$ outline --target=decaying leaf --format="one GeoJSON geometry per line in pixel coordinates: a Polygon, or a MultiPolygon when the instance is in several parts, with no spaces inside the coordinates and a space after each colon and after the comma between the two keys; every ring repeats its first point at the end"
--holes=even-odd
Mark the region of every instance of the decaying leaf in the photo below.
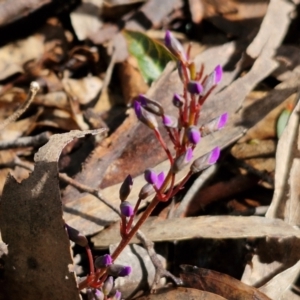
{"type": "Polygon", "coordinates": [[[182,266],[183,271],[181,274],[181,278],[186,286],[203,290],[219,295],[227,299],[236,300],[251,300],[255,299],[260,300],[270,300],[270,298],[255,288],[247,285],[234,278],[224,274],[211,270],[200,268],[195,267],[187,265],[182,266]]]}
{"type": "Polygon", "coordinates": [[[166,288],[159,290],[154,294],[138,298],[141,300],[188,300],[192,299],[205,300],[224,300],[226,299],[218,295],[204,291],[199,290],[190,288],[185,288],[179,287],[177,288],[166,288]]]}
{"type": "Polygon", "coordinates": [[[136,58],[138,63],[139,68],[146,82],[150,83],[158,78],[161,74],[165,67],[169,61],[175,60],[173,56],[161,43],[150,38],[144,33],[126,30],[122,32],[127,40],[129,53],[136,58]]]}
{"type": "MultiPolygon", "coordinates": [[[[169,241],[199,238],[224,239],[229,238],[247,238],[255,237],[259,238],[263,237],[286,238],[292,236],[300,238],[300,231],[293,227],[287,224],[281,220],[275,219],[270,220],[263,217],[253,216],[247,217],[225,216],[201,216],[199,217],[192,217],[176,219],[171,219],[149,218],[141,228],[144,234],[152,241],[169,241]]],[[[97,248],[106,248],[111,244],[117,243],[119,239],[119,223],[98,233],[92,240],[97,248]]],[[[137,239],[133,238],[131,243],[138,243],[137,239]]]]}
{"type": "Polygon", "coordinates": [[[6,182],[1,201],[0,212],[0,226],[3,240],[8,246],[8,253],[5,263],[5,274],[1,291],[4,299],[18,299],[21,293],[23,300],[40,299],[80,299],[72,266],[72,259],[70,249],[70,243],[64,227],[64,221],[62,217],[62,208],[58,178],[58,168],[57,163],[63,147],[75,138],[83,137],[88,134],[105,134],[105,129],[84,132],[76,131],[59,135],[53,135],[48,143],[39,149],[35,156],[35,167],[33,173],[19,184],[13,176],[9,175],[6,182]]]}

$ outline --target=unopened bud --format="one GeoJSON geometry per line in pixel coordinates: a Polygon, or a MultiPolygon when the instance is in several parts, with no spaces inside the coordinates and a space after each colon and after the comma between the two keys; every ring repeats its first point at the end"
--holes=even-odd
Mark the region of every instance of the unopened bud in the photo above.
{"type": "Polygon", "coordinates": [[[116,289],[116,293],[109,299],[114,300],[120,300],[121,298],[121,292],[117,290],[116,289]]]}
{"type": "Polygon", "coordinates": [[[158,128],[158,124],[156,119],[154,115],[143,108],[140,102],[136,101],[134,101],[134,108],[137,118],[143,123],[151,129],[156,129],[158,128]]]}
{"type": "Polygon", "coordinates": [[[125,201],[129,195],[131,191],[133,185],[133,181],[131,175],[128,175],[123,182],[120,188],[119,193],[119,197],[121,201],[125,201]]]}
{"type": "Polygon", "coordinates": [[[216,162],[218,159],[220,155],[220,149],[221,148],[217,147],[210,152],[196,159],[191,166],[191,171],[194,173],[200,172],[216,162]]]}
{"type": "Polygon", "coordinates": [[[79,245],[83,247],[86,247],[88,245],[88,241],[87,238],[76,229],[72,227],[67,224],[65,224],[65,227],[67,230],[68,235],[70,240],[79,245]]]}
{"type": "Polygon", "coordinates": [[[184,153],[177,158],[175,160],[172,166],[172,171],[175,175],[177,173],[185,166],[190,162],[193,156],[193,150],[190,148],[188,148],[184,153]]]}
{"type": "Polygon", "coordinates": [[[151,169],[146,169],[144,173],[144,177],[147,182],[151,184],[155,184],[157,181],[157,175],[155,171],[151,169]]]}
{"type": "Polygon", "coordinates": [[[177,58],[182,61],[186,61],[186,55],[184,49],[182,45],[173,35],[170,31],[166,31],[165,38],[165,44],[169,51],[177,58]]]}
{"type": "Polygon", "coordinates": [[[173,105],[178,108],[180,108],[184,105],[184,101],[178,94],[174,94],[172,101],[173,105]]]}
{"type": "Polygon", "coordinates": [[[192,94],[199,95],[202,93],[203,89],[202,85],[199,82],[191,80],[191,81],[188,82],[187,87],[187,91],[192,94]]]}
{"type": "Polygon", "coordinates": [[[172,128],[177,128],[178,126],[178,119],[172,116],[166,115],[164,115],[163,118],[163,123],[165,127],[172,128]]]}
{"type": "Polygon", "coordinates": [[[189,68],[184,65],[186,64],[184,64],[180,61],[177,62],[177,67],[179,76],[182,83],[185,83],[186,80],[190,80],[191,78],[190,72],[189,68]],[[185,81],[185,74],[183,73],[186,73],[186,76],[188,77],[185,81]]]}
{"type": "Polygon", "coordinates": [[[92,289],[87,289],[87,296],[88,300],[104,300],[104,295],[100,290],[96,289],[90,290],[92,289]]]}
{"type": "Polygon", "coordinates": [[[132,270],[130,266],[126,266],[115,264],[111,265],[110,265],[107,270],[107,274],[114,277],[123,277],[128,276],[131,272],[132,270]]]}
{"type": "Polygon", "coordinates": [[[189,142],[195,145],[200,141],[201,137],[199,129],[195,126],[190,126],[187,130],[187,137],[189,141],[189,142]]]}
{"type": "Polygon", "coordinates": [[[105,254],[105,255],[97,257],[95,260],[94,264],[97,269],[99,269],[107,267],[113,263],[112,257],[108,254],[105,254]]]}
{"type": "Polygon", "coordinates": [[[149,98],[144,95],[140,94],[142,95],[139,95],[137,101],[140,102],[144,109],[150,112],[151,113],[155,114],[159,116],[161,116],[164,114],[164,110],[161,104],[158,102],[149,98]]]}
{"type": "Polygon", "coordinates": [[[226,124],[228,120],[228,113],[225,113],[220,116],[216,118],[213,119],[204,125],[202,125],[200,129],[202,134],[204,136],[216,131],[221,130],[226,124]]]}
{"type": "Polygon", "coordinates": [[[113,287],[114,283],[113,277],[112,276],[108,276],[108,277],[105,281],[102,287],[102,290],[105,296],[107,296],[111,291],[113,287]]]}
{"type": "Polygon", "coordinates": [[[133,215],[134,213],[134,209],[132,205],[127,201],[122,201],[124,202],[121,202],[120,206],[121,214],[127,217],[129,217],[133,215]]]}
{"type": "Polygon", "coordinates": [[[139,198],[143,200],[144,199],[145,199],[151,195],[155,192],[155,190],[152,184],[148,183],[142,187],[139,193],[139,198]]]}

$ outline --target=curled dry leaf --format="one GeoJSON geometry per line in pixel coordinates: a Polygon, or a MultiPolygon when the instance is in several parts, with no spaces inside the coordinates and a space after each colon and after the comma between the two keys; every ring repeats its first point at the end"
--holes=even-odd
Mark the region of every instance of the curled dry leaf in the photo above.
{"type": "Polygon", "coordinates": [[[80,299],[74,273],[72,269],[72,259],[70,249],[70,243],[64,227],[64,221],[62,217],[62,208],[58,178],[58,168],[57,164],[62,148],[75,138],[83,137],[88,134],[105,134],[105,129],[89,131],[74,131],[64,134],[53,135],[48,143],[39,149],[35,156],[35,165],[34,170],[28,178],[18,183],[13,176],[9,175],[6,182],[1,201],[0,214],[0,226],[3,240],[8,246],[8,253],[5,264],[5,274],[1,292],[5,299],[18,299],[21,293],[23,300],[36,299],[71,299],[80,299]]]}
{"type": "Polygon", "coordinates": [[[272,300],[257,289],[253,287],[249,286],[230,276],[226,274],[224,274],[211,270],[200,268],[195,267],[187,265],[180,266],[183,270],[181,277],[185,285],[189,287],[195,288],[217,294],[227,299],[236,300],[251,300],[255,299],[260,300],[272,300]]]}

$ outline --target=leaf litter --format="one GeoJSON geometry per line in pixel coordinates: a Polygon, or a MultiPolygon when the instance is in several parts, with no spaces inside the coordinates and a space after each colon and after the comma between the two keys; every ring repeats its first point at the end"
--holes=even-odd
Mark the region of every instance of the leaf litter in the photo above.
{"type": "MultiPolygon", "coordinates": [[[[168,114],[176,111],[168,104],[174,92],[180,92],[182,85],[174,65],[160,66],[153,73],[138,60],[135,43],[158,65],[161,61],[142,40],[155,41],[148,37],[144,29],[173,28],[185,18],[181,1],[162,1],[149,0],[141,3],[96,1],[97,10],[69,10],[74,31],[66,31],[65,24],[54,18],[49,19],[43,30],[1,47],[1,93],[0,102],[3,109],[1,140],[12,148],[1,152],[1,179],[3,192],[0,204],[0,228],[4,245],[4,263],[0,260],[0,288],[0,299],[16,299],[22,290],[22,299],[47,299],[45,292],[53,299],[80,299],[75,274],[70,267],[73,263],[70,246],[64,227],[64,221],[86,235],[95,235],[92,240],[95,248],[107,248],[118,241],[118,214],[101,201],[108,200],[109,205],[119,207],[118,193],[121,183],[128,173],[134,176],[133,190],[128,200],[134,204],[144,181],[142,173],[148,167],[153,167],[158,171],[167,170],[168,164],[165,154],[158,148],[152,148],[155,142],[150,132],[138,123],[130,105],[133,98],[143,93],[168,107],[168,114]],[[14,110],[6,100],[10,92],[11,103],[23,101],[28,83],[34,79],[43,87],[21,120],[6,125],[5,120],[14,110]],[[143,31],[136,33],[131,31],[132,40],[128,40],[131,58],[127,58],[124,43],[118,43],[116,20],[106,24],[110,4],[118,8],[125,29],[143,31]],[[108,65],[107,56],[111,53],[105,40],[118,52],[118,62],[122,65],[117,76],[111,71],[104,81],[108,65]],[[54,134],[46,146],[32,143],[32,136],[49,131],[54,134]],[[111,131],[105,140],[100,131],[69,131],[98,128],[96,124],[107,124],[111,131]],[[143,75],[147,82],[154,80],[147,92],[147,84],[136,84],[143,75]],[[22,138],[31,134],[28,146],[20,147],[22,138]],[[123,13],[132,9],[133,5],[137,7],[129,18],[123,13]],[[95,137],[79,138],[99,132],[100,138],[95,137]],[[75,179],[75,184],[66,176],[58,172],[64,172],[75,179]],[[140,22],[140,15],[148,18],[148,23],[140,22]],[[105,97],[110,104],[105,106],[101,103],[105,97]],[[100,46],[96,51],[90,44],[100,46]],[[9,170],[12,174],[4,182],[9,170]],[[126,80],[131,76],[139,80],[126,80]],[[14,273],[12,266],[19,271],[14,273]]],[[[278,115],[294,98],[299,89],[298,46],[284,44],[295,9],[295,3],[283,1],[270,1],[265,14],[266,3],[259,4],[216,1],[206,0],[197,5],[189,0],[194,29],[211,24],[225,42],[221,45],[209,45],[195,59],[197,65],[203,63],[208,74],[218,63],[224,67],[224,80],[219,88],[204,106],[201,116],[202,125],[226,110],[230,115],[230,120],[225,129],[204,137],[195,153],[196,157],[205,154],[217,145],[224,149],[222,160],[204,181],[202,190],[193,189],[193,196],[185,199],[185,209],[190,210],[190,214],[176,212],[179,198],[159,211],[142,228],[148,239],[158,243],[195,239],[234,240],[245,248],[255,240],[255,253],[246,266],[242,281],[256,287],[235,286],[227,275],[208,270],[201,274],[214,274],[204,287],[165,290],[163,296],[173,298],[179,295],[188,298],[188,292],[200,299],[248,299],[243,293],[247,290],[259,299],[298,299],[290,288],[299,273],[298,186],[298,100],[278,144],[276,155],[275,178],[275,190],[273,199],[261,200],[258,190],[272,191],[272,185],[266,185],[266,175],[272,178],[274,170],[274,151],[277,142],[274,129],[278,115]],[[242,207],[246,211],[268,205],[266,216],[230,216],[230,202],[236,213],[242,207]],[[272,168],[263,163],[268,154],[272,168]],[[215,279],[220,287],[210,290],[215,279]],[[231,193],[226,192],[226,184],[232,185],[231,193]],[[236,143],[230,154],[227,147],[236,143]],[[236,189],[242,181],[245,189],[236,189]],[[233,37],[234,41],[228,41],[226,34],[233,37]],[[208,194],[210,189],[216,191],[215,195],[208,194]],[[222,288],[229,282],[230,290],[222,288]],[[244,22],[238,29],[236,22],[244,22]],[[251,23],[254,12],[257,19],[251,23]],[[233,151],[240,146],[238,155],[233,151]]],[[[214,35],[203,33],[203,39],[191,32],[187,39],[212,40],[214,35]]],[[[123,282],[120,286],[125,295],[131,295],[130,289],[123,282]]],[[[188,165],[178,174],[177,181],[188,171],[188,165]]],[[[132,255],[130,251],[123,254],[125,262],[132,255]]],[[[188,275],[192,281],[200,277],[196,274],[188,275]]],[[[111,68],[116,69],[116,61],[112,60],[111,68]]],[[[32,3],[32,12],[40,6],[32,3]]],[[[83,1],[85,6],[91,5],[92,1],[83,1]]],[[[185,266],[185,270],[197,269],[185,266]]]]}

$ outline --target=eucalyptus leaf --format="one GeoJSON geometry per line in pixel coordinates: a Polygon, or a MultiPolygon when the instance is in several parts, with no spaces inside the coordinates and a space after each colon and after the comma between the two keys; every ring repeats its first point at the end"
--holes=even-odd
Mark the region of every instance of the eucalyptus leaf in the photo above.
{"type": "Polygon", "coordinates": [[[158,78],[161,74],[165,67],[168,62],[172,60],[176,60],[176,58],[167,50],[163,44],[155,40],[150,38],[145,34],[141,32],[125,30],[124,29],[123,34],[127,41],[129,53],[137,59],[138,65],[142,75],[146,82],[150,83],[158,78]]]}

